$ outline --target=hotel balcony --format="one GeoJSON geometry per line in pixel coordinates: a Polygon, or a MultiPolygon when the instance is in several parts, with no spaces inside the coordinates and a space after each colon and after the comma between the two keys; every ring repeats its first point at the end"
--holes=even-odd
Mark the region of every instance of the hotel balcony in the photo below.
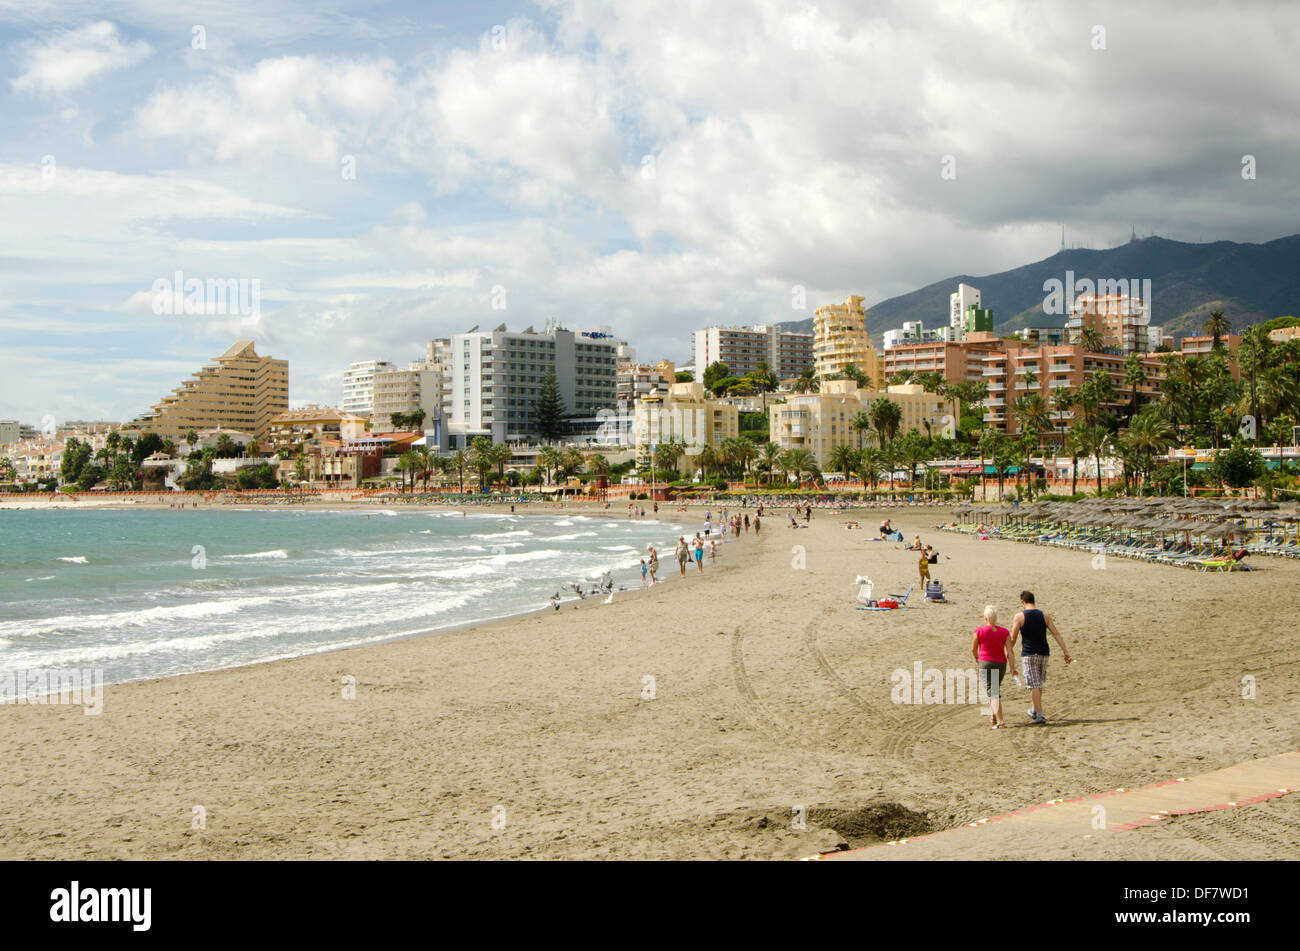
{"type": "Polygon", "coordinates": [[[1002,390],[1005,390],[1006,386],[1005,381],[994,381],[987,384],[988,389],[990,392],[1002,390]]]}
{"type": "Polygon", "coordinates": [[[1049,388],[1056,389],[1072,386],[1069,380],[1054,380],[1049,383],[1049,388]]]}
{"type": "Polygon", "coordinates": [[[990,407],[998,407],[1005,406],[1005,399],[999,398],[990,398],[984,401],[984,405],[990,407]]]}

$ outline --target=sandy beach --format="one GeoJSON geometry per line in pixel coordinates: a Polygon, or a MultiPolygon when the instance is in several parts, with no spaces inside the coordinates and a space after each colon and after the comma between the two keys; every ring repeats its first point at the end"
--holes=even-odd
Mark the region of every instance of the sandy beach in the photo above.
{"type": "MultiPolygon", "coordinates": [[[[1260,557],[1256,573],[1205,574],[1115,558],[1095,570],[1090,554],[935,532],[948,509],[909,507],[848,515],[815,509],[810,528],[792,531],[783,508],[754,535],[729,543],[717,564],[681,580],[664,552],[661,585],[457,631],[242,668],[109,687],[98,717],[75,706],[1,705],[0,859],[528,858],[789,859],[946,828],[1035,803],[1166,780],[1300,748],[1300,634],[1292,622],[1300,563],[1260,557]],[[895,669],[969,667],[971,631],[990,602],[1008,624],[1024,587],[1054,616],[1077,661],[1068,668],[1054,655],[1045,696],[1048,727],[1027,726],[1025,693],[1008,685],[1007,730],[992,731],[976,705],[894,704],[890,677],[895,669]],[[951,604],[926,604],[915,594],[904,612],[855,611],[852,579],[867,574],[879,593],[902,591],[917,577],[915,554],[868,538],[884,513],[908,539],[918,533],[943,553],[931,576],[945,584],[951,604]],[[1255,678],[1256,698],[1241,696],[1246,676],[1255,678]],[[857,518],[868,531],[846,531],[844,519],[857,518]]],[[[1300,858],[1300,804],[1289,796],[1237,810],[1173,819],[1156,827],[1089,839],[1086,828],[997,857],[1074,858],[1300,858]]]]}

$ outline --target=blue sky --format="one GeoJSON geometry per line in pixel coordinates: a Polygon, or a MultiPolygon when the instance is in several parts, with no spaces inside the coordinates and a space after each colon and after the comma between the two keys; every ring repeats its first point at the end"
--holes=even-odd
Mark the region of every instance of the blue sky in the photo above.
{"type": "Polygon", "coordinates": [[[795,320],[851,292],[874,302],[955,273],[990,273],[1051,254],[1064,221],[1071,235],[1100,247],[1127,239],[1130,227],[1183,240],[1265,240],[1295,232],[1300,151],[1292,78],[1300,18],[1287,3],[1026,4],[713,2],[351,3],[212,2],[177,6],[150,0],[103,4],[0,0],[0,418],[132,418],[239,337],[254,337],[261,352],[290,359],[292,402],[338,402],[341,374],[351,359],[419,359],[426,339],[479,325],[612,324],[647,359],[687,357],[689,330],[708,323],[795,320]],[[259,281],[260,313],[155,315],[153,284],[181,270],[187,278],[259,281]],[[1245,154],[1256,156],[1257,178],[1240,177],[1245,154]],[[506,288],[506,309],[491,308],[493,287],[506,288]],[[792,307],[792,287],[806,288],[806,307],[792,307]],[[945,155],[955,159],[956,178],[940,177],[945,155]]]}

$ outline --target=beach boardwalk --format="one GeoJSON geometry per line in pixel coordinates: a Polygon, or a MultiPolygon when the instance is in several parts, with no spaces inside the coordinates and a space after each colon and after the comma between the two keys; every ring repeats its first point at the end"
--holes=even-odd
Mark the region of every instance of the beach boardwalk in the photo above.
{"type": "Polygon", "coordinates": [[[1232,809],[1285,796],[1300,790],[1300,752],[1290,752],[1238,764],[1198,776],[1173,779],[1150,786],[1132,789],[1122,788],[1081,798],[1053,800],[944,831],[860,849],[826,853],[813,859],[859,861],[967,859],[1021,853],[1037,842],[1047,851],[1066,843],[1098,838],[1155,824],[1171,817],[1232,809]]]}

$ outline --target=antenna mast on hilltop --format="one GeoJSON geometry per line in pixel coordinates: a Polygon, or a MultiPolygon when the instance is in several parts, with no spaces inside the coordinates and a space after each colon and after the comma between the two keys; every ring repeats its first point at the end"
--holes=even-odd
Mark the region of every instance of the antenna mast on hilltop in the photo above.
{"type": "Polygon", "coordinates": [[[1131,244],[1137,241],[1135,226],[1133,224],[1131,234],[1131,244]]]}
{"type": "Polygon", "coordinates": [[[1061,229],[1061,241],[1060,250],[1063,251],[1065,250],[1065,231],[1064,224],[1062,224],[1061,229]]]}

